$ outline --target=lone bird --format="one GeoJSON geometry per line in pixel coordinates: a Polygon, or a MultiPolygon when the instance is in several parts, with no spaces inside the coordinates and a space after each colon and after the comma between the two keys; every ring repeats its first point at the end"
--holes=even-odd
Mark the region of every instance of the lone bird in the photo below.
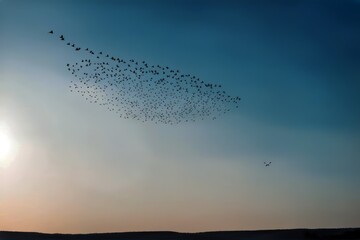
{"type": "Polygon", "coordinates": [[[53,34],[53,30],[52,30],[48,32],[50,33],[48,34],[53,34]]]}
{"type": "Polygon", "coordinates": [[[266,167],[271,166],[269,165],[273,162],[264,162],[265,166],[266,167]]]}

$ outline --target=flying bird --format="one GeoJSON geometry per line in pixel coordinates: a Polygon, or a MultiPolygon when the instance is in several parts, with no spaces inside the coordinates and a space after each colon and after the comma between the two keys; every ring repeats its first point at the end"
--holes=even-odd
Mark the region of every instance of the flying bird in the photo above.
{"type": "Polygon", "coordinates": [[[264,162],[265,166],[265,167],[269,167],[272,162],[264,162]]]}
{"type": "Polygon", "coordinates": [[[53,30],[52,30],[47,33],[52,34],[53,34],[53,30]]]}

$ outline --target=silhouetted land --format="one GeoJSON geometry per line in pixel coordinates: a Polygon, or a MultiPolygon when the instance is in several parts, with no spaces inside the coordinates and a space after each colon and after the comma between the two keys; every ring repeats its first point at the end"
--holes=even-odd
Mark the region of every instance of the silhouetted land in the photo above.
{"type": "Polygon", "coordinates": [[[292,240],[315,239],[331,240],[335,239],[339,240],[352,239],[360,240],[360,228],[352,228],[348,229],[301,229],[279,230],[238,231],[225,231],[213,232],[191,233],[165,232],[167,231],[157,232],[135,232],[113,233],[78,234],[50,234],[26,232],[18,232],[0,231],[0,240],[179,240],[258,240],[292,240]]]}

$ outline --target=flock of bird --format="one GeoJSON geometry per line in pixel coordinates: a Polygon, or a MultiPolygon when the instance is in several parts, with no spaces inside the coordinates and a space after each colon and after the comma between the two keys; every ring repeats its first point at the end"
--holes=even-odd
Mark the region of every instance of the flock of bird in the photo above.
{"type": "MultiPolygon", "coordinates": [[[[106,107],[109,111],[114,112],[122,118],[129,119],[133,119],[145,122],[150,121],[157,123],[172,124],[208,119],[215,120],[218,116],[222,115],[239,106],[240,97],[233,97],[224,92],[220,84],[215,84],[207,83],[200,79],[192,75],[183,73],[179,70],[171,68],[167,66],[151,65],[144,61],[137,61],[133,59],[125,60],[100,51],[96,52],[88,48],[81,47],[74,43],[67,41],[63,35],[59,35],[58,39],[74,50],[78,54],[82,53],[83,58],[77,62],[66,64],[66,68],[74,77],[69,87],[71,91],[79,94],[91,103],[97,104],[106,107]]],[[[48,33],[56,37],[52,30],[48,33]]]]}

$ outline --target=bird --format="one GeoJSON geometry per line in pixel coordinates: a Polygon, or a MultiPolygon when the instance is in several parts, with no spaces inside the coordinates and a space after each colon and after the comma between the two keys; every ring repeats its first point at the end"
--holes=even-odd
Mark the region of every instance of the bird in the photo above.
{"type": "Polygon", "coordinates": [[[265,166],[265,167],[269,167],[272,162],[264,162],[265,166]]]}
{"type": "Polygon", "coordinates": [[[53,30],[52,30],[47,33],[52,34],[53,34],[53,30]]]}

